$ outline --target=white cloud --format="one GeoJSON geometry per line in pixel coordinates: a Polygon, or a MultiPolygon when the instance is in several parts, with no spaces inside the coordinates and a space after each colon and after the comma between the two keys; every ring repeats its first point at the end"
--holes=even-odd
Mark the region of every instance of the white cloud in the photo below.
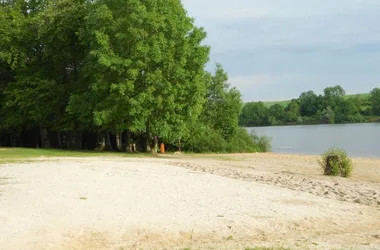
{"type": "Polygon", "coordinates": [[[297,97],[303,90],[317,89],[321,86],[341,84],[349,91],[367,92],[375,84],[380,82],[380,73],[377,68],[380,61],[380,0],[226,0],[183,0],[184,5],[188,10],[190,15],[196,18],[196,24],[205,27],[208,33],[207,44],[211,45],[211,60],[223,64],[225,69],[230,75],[231,83],[239,88],[243,93],[245,100],[283,99],[285,97],[297,97]]]}
{"type": "Polygon", "coordinates": [[[231,17],[238,18],[293,18],[317,16],[322,16],[352,13],[355,13],[379,8],[380,4],[379,0],[293,0],[216,0],[207,0],[207,4],[204,0],[182,0],[184,6],[188,9],[189,13],[199,18],[216,19],[230,19],[231,17]]]}

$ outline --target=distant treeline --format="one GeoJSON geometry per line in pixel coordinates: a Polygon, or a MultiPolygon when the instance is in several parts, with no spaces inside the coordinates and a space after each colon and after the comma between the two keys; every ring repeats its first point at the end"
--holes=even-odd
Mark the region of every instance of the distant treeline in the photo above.
{"type": "Polygon", "coordinates": [[[238,126],[242,102],[240,92],[228,85],[228,76],[218,64],[214,75],[206,71],[210,48],[204,45],[206,34],[203,28],[195,26],[193,18],[189,17],[180,0],[163,1],[155,0],[144,1],[136,0],[67,0],[63,1],[49,0],[39,1],[17,0],[2,0],[0,4],[0,146],[129,151],[131,145],[136,145],[137,151],[156,151],[158,143],[164,142],[169,150],[185,150],[197,152],[250,152],[267,150],[268,140],[250,134],[238,126]]]}
{"type": "Polygon", "coordinates": [[[313,91],[303,92],[298,99],[293,99],[285,105],[277,104],[268,107],[262,102],[249,102],[244,105],[240,118],[240,125],[249,127],[252,126],[266,126],[292,124],[309,124],[358,123],[376,121],[380,120],[380,89],[376,88],[371,91],[369,95],[358,95],[349,97],[345,95],[345,91],[340,85],[326,88],[323,95],[316,95],[313,91]]]}

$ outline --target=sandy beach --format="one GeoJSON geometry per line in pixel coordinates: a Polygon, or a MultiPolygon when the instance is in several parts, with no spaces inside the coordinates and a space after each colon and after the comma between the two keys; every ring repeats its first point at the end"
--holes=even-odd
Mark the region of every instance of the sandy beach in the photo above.
{"type": "Polygon", "coordinates": [[[292,249],[380,249],[380,159],[353,159],[356,167],[353,177],[349,179],[322,176],[315,156],[284,155],[268,153],[263,154],[205,155],[168,155],[163,157],[131,158],[114,157],[74,158],[38,158],[29,162],[0,165],[0,249],[192,249],[243,249],[256,246],[285,247],[292,249]]]}

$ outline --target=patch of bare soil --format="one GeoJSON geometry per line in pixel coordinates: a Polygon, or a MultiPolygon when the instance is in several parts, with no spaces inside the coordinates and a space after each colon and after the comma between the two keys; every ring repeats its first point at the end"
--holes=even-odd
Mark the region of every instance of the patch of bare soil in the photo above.
{"type": "Polygon", "coordinates": [[[3,194],[0,198],[0,249],[211,249],[242,249],[255,246],[282,246],[294,249],[380,249],[380,230],[379,177],[380,160],[356,159],[357,171],[353,179],[331,178],[322,176],[315,161],[315,157],[266,154],[240,154],[236,155],[212,155],[208,157],[190,157],[186,156],[159,158],[67,158],[45,159],[25,164],[9,164],[1,168],[1,175],[13,180],[3,187],[3,194]]]}

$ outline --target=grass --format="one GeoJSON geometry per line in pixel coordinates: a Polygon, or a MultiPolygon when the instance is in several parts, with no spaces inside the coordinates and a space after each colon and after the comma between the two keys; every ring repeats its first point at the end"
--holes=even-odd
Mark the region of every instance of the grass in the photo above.
{"type": "Polygon", "coordinates": [[[335,176],[340,176],[346,178],[350,177],[352,174],[354,166],[353,165],[352,161],[348,156],[345,150],[344,150],[337,148],[331,148],[326,151],[326,152],[322,154],[320,159],[317,160],[322,170],[324,175],[335,176]]]}
{"type": "Polygon", "coordinates": [[[264,102],[264,107],[265,105],[268,109],[269,108],[274,105],[276,104],[280,104],[281,106],[286,107],[290,102],[290,100],[286,100],[282,101],[272,101],[264,102]]]}
{"type": "MultiPolygon", "coordinates": [[[[29,162],[36,158],[43,157],[105,157],[155,157],[150,153],[135,153],[111,152],[87,151],[74,151],[70,150],[48,149],[42,149],[20,148],[0,148],[0,165],[6,163],[29,162]]],[[[205,154],[185,153],[178,156],[167,153],[166,155],[172,158],[184,158],[188,157],[190,158],[194,157],[201,158],[212,159],[224,161],[241,161],[245,160],[244,157],[237,157],[232,154],[205,154]]]]}
{"type": "Polygon", "coordinates": [[[87,151],[73,151],[69,150],[47,149],[42,149],[20,148],[0,148],[0,164],[16,162],[25,161],[32,160],[30,159],[41,157],[98,157],[102,156],[125,157],[143,157],[141,156],[147,157],[152,155],[148,153],[144,154],[132,154],[112,152],[87,151]]]}
{"type": "Polygon", "coordinates": [[[355,97],[358,95],[359,95],[361,99],[369,98],[371,95],[370,93],[364,93],[360,94],[356,94],[346,95],[345,96],[344,98],[346,99],[350,98],[355,97]]]}
{"type": "MultiPolygon", "coordinates": [[[[282,101],[272,101],[264,102],[264,105],[268,108],[276,104],[280,104],[281,106],[286,107],[290,102],[290,100],[284,100],[282,101]]],[[[365,99],[370,97],[370,93],[363,93],[361,94],[353,94],[344,96],[345,100],[346,99],[358,96],[359,95],[361,99],[365,99]]]]}

